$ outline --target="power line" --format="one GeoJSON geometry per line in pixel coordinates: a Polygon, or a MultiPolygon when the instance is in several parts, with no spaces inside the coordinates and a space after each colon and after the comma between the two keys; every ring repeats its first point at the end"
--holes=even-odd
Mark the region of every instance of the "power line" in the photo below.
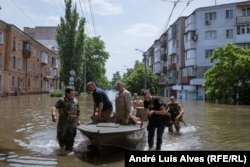
{"type": "MultiPolygon", "coordinates": [[[[165,32],[167,30],[171,17],[176,6],[178,2],[179,1],[167,1],[170,2],[174,3],[174,5],[168,18],[163,28],[163,32],[161,32],[161,34],[165,32]]],[[[162,1],[163,1],[164,0],[162,0],[162,1]]]]}
{"type": "Polygon", "coordinates": [[[30,17],[20,8],[14,0],[11,1],[16,5],[16,6],[27,18],[32,24],[34,24],[35,27],[36,25],[30,17]]]}
{"type": "Polygon", "coordinates": [[[185,8],[180,12],[179,16],[184,12],[190,3],[191,2],[194,0],[175,0],[177,1],[169,0],[162,0],[162,1],[174,3],[174,5],[170,14],[165,24],[161,33],[164,33],[167,29],[169,25],[171,18],[173,14],[174,10],[179,2],[187,2],[187,4],[185,8]]]}
{"type": "MultiPolygon", "coordinates": [[[[87,18],[84,14],[82,7],[81,1],[79,0],[79,2],[81,10],[83,16],[86,20],[87,22],[87,18]]],[[[85,24],[86,32],[88,35],[89,37],[89,32],[87,24],[86,26],[85,24]]]]}
{"type": "Polygon", "coordinates": [[[89,4],[90,11],[91,15],[92,23],[95,36],[96,36],[96,32],[95,25],[94,17],[92,9],[91,0],[88,0],[89,4]]]}

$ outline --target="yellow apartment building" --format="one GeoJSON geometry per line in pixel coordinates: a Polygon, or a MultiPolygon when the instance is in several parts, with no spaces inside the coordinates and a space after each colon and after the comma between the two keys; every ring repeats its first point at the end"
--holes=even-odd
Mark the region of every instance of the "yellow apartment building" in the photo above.
{"type": "Polygon", "coordinates": [[[54,89],[59,89],[60,82],[59,77],[59,56],[57,52],[48,48],[15,26],[16,25],[9,24],[1,20],[0,21],[0,96],[10,95],[29,94],[47,93],[54,89]]]}

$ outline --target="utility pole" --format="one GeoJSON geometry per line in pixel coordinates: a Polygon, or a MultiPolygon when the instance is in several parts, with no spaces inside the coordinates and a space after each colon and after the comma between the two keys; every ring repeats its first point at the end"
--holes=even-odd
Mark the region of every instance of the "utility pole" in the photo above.
{"type": "Polygon", "coordinates": [[[135,50],[140,52],[143,53],[144,67],[145,68],[144,75],[144,89],[147,89],[147,69],[146,65],[147,61],[145,52],[139,49],[135,49],[135,50]]]}

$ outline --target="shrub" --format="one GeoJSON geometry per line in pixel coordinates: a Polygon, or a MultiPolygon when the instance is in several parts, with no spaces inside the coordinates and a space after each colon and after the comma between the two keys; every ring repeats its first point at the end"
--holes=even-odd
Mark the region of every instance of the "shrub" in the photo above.
{"type": "Polygon", "coordinates": [[[50,92],[50,97],[62,97],[64,95],[64,91],[62,90],[56,89],[58,90],[54,90],[50,92]]]}

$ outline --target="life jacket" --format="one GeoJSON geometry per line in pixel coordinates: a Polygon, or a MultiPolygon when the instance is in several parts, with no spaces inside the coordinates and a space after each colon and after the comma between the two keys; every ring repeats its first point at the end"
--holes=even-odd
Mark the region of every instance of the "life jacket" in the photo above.
{"type": "Polygon", "coordinates": [[[171,117],[173,117],[174,118],[179,115],[180,111],[180,107],[179,103],[168,103],[169,113],[170,111],[171,117]]]}
{"type": "Polygon", "coordinates": [[[73,121],[71,122],[75,121],[77,114],[78,106],[78,102],[76,98],[72,99],[74,100],[69,100],[69,99],[65,97],[61,97],[59,100],[61,101],[61,104],[59,110],[59,116],[62,117],[67,117],[68,121],[73,121]]]}

